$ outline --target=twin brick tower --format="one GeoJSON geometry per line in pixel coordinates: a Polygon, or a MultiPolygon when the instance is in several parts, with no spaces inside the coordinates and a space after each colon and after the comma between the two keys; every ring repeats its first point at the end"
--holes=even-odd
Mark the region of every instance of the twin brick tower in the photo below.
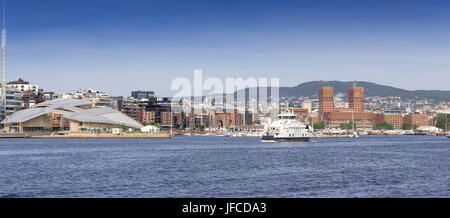
{"type": "Polygon", "coordinates": [[[348,89],[349,108],[334,108],[334,92],[333,87],[328,86],[320,87],[318,91],[319,91],[319,111],[318,115],[319,121],[323,121],[329,125],[333,128],[338,128],[341,123],[347,123],[351,121],[355,123],[358,128],[366,129],[370,129],[372,126],[373,114],[370,112],[364,112],[364,87],[358,87],[354,86],[348,89]]]}

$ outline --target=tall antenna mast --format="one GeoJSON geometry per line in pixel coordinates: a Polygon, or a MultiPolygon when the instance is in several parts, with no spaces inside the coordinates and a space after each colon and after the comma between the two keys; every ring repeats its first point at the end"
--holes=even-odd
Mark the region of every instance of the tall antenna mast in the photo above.
{"type": "Polygon", "coordinates": [[[7,1],[3,2],[3,26],[1,27],[5,28],[5,24],[6,12],[6,2],[7,1]]]}
{"type": "Polygon", "coordinates": [[[2,72],[1,91],[1,98],[2,104],[3,116],[6,117],[6,47],[6,1],[4,1],[3,4],[3,25],[1,35],[1,45],[2,53],[1,62],[2,66],[1,68],[2,72]]]}

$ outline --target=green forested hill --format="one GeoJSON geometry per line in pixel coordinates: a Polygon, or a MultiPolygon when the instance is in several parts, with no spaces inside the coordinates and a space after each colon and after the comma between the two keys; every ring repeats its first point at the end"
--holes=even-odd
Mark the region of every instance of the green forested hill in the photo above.
{"type": "Polygon", "coordinates": [[[293,87],[280,87],[280,96],[288,97],[293,96],[302,96],[317,97],[318,93],[318,88],[322,86],[330,86],[334,87],[334,93],[336,94],[341,92],[347,94],[348,92],[348,88],[352,87],[354,82],[355,82],[358,87],[364,87],[365,92],[365,96],[379,96],[383,97],[388,96],[399,96],[403,98],[428,98],[446,100],[450,100],[450,91],[432,90],[414,90],[414,91],[397,88],[389,86],[381,85],[369,82],[361,81],[350,81],[346,82],[338,81],[312,81],[310,82],[306,82],[293,87]]]}

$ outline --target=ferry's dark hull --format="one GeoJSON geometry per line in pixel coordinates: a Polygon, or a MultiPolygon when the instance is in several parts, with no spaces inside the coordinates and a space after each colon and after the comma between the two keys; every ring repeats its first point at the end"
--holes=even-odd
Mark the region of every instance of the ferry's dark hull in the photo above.
{"type": "Polygon", "coordinates": [[[273,136],[262,136],[261,139],[263,141],[268,141],[285,142],[308,142],[310,138],[311,137],[294,137],[280,138],[276,138],[273,136]]]}

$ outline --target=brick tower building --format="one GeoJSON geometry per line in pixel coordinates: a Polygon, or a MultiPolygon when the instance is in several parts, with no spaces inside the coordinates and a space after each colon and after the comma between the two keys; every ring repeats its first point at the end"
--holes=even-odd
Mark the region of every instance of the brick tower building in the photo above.
{"type": "Polygon", "coordinates": [[[354,110],[354,112],[364,112],[364,88],[362,87],[351,87],[353,88],[349,88],[348,92],[349,98],[349,108],[354,110]]]}
{"type": "Polygon", "coordinates": [[[333,96],[334,94],[333,87],[326,86],[324,87],[320,87],[319,90],[319,114],[318,112],[319,117],[319,121],[321,121],[323,120],[323,116],[325,112],[332,112],[334,109],[334,101],[333,96]]]}

